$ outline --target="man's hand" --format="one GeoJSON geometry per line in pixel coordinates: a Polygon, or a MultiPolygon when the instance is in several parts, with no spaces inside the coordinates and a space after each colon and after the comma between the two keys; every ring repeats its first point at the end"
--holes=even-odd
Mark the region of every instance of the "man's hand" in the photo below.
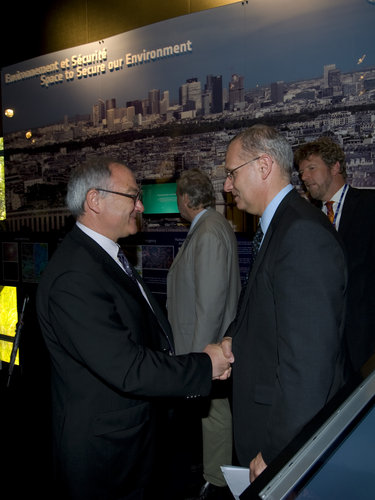
{"type": "Polygon", "coordinates": [[[219,344],[210,344],[206,346],[203,352],[207,353],[210,356],[212,365],[212,379],[216,379],[225,380],[230,377],[231,371],[231,367],[230,363],[234,361],[233,355],[230,351],[230,355],[227,351],[227,357],[226,357],[222,348],[219,344]]]}
{"type": "Polygon", "coordinates": [[[264,471],[267,466],[262,457],[262,454],[259,452],[255,458],[250,462],[250,481],[252,482],[264,471]]]}
{"type": "Polygon", "coordinates": [[[221,344],[221,347],[223,351],[224,355],[228,360],[231,363],[235,362],[234,361],[234,357],[232,351],[232,338],[230,337],[223,337],[221,344]]]}

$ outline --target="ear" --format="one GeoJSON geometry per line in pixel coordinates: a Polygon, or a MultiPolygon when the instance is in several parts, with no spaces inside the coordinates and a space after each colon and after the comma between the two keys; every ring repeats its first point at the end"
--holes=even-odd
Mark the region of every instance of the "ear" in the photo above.
{"type": "Polygon", "coordinates": [[[336,175],[340,173],[340,169],[341,169],[339,161],[337,161],[334,165],[333,164],[331,168],[330,166],[331,173],[332,175],[336,175]]]}
{"type": "Polygon", "coordinates": [[[86,205],[88,211],[91,211],[95,213],[99,213],[100,211],[100,196],[97,190],[93,189],[90,189],[87,194],[86,197],[85,205],[86,205]]]}
{"type": "Polygon", "coordinates": [[[182,195],[182,199],[184,206],[190,208],[189,203],[190,205],[190,199],[187,193],[183,193],[182,195]]]}
{"type": "Polygon", "coordinates": [[[267,154],[263,154],[259,160],[259,169],[262,180],[266,180],[271,173],[272,172],[273,164],[273,159],[267,154]]]}

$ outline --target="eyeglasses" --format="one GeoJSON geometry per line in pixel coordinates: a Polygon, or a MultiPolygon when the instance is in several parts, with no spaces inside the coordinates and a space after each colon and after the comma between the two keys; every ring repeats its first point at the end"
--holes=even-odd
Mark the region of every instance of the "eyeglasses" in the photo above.
{"type": "Polygon", "coordinates": [[[225,169],[225,172],[226,176],[229,180],[233,180],[234,176],[233,173],[242,167],[248,164],[261,158],[261,156],[259,156],[257,157],[252,159],[238,166],[231,170],[230,170],[225,169]]]}
{"type": "Polygon", "coordinates": [[[135,194],[129,194],[115,191],[109,190],[102,188],[94,188],[95,190],[100,191],[106,192],[123,196],[129,198],[131,198],[133,201],[135,205],[137,202],[142,200],[142,191],[140,190],[135,194]]]}

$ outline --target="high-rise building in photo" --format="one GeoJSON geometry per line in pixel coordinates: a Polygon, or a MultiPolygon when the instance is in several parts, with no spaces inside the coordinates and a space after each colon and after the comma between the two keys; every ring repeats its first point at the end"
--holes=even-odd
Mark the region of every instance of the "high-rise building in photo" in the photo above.
{"type": "Polygon", "coordinates": [[[323,72],[323,88],[327,88],[330,86],[329,83],[329,72],[336,69],[336,65],[334,64],[330,64],[328,65],[324,65],[323,72]]]}
{"type": "Polygon", "coordinates": [[[336,93],[340,93],[342,90],[341,71],[338,69],[333,69],[328,72],[328,87],[333,89],[334,94],[336,93]]]}
{"type": "Polygon", "coordinates": [[[233,74],[229,83],[229,107],[231,111],[237,108],[241,108],[245,105],[244,90],[244,77],[237,74],[233,74]]]}
{"type": "Polygon", "coordinates": [[[148,97],[149,103],[148,110],[148,114],[160,114],[160,90],[156,89],[155,89],[148,91],[148,97]]]}
{"type": "Polygon", "coordinates": [[[222,79],[221,75],[216,76],[208,75],[206,85],[206,91],[210,91],[211,95],[211,113],[221,113],[223,110],[223,96],[222,79]]]}
{"type": "Polygon", "coordinates": [[[198,111],[202,109],[202,97],[201,82],[196,78],[192,78],[185,81],[187,82],[179,87],[179,103],[183,108],[185,110],[194,110],[198,111]]]}
{"type": "Polygon", "coordinates": [[[127,107],[134,107],[135,109],[135,114],[143,114],[143,104],[141,100],[135,100],[131,101],[127,101],[126,104],[127,107]]]}
{"type": "Polygon", "coordinates": [[[105,104],[106,106],[106,111],[117,108],[116,107],[116,99],[114,98],[110,98],[112,99],[107,99],[105,104]]]}
{"type": "Polygon", "coordinates": [[[271,83],[271,100],[273,104],[282,103],[284,99],[284,93],[285,85],[283,81],[277,81],[279,82],[275,82],[271,83]]]}
{"type": "Polygon", "coordinates": [[[106,117],[106,104],[104,100],[103,99],[99,99],[97,104],[93,105],[92,114],[92,121],[94,126],[97,126],[103,122],[103,121],[106,117]]]}
{"type": "Polygon", "coordinates": [[[167,90],[163,92],[163,96],[160,102],[160,113],[161,115],[165,115],[167,113],[169,106],[169,90],[167,90]]]}

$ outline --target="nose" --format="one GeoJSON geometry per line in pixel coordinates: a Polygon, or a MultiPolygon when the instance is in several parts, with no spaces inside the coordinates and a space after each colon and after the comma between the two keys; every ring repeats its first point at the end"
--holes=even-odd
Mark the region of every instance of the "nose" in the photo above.
{"type": "Polygon", "coordinates": [[[226,179],[224,183],[224,188],[223,188],[225,192],[231,192],[233,188],[233,184],[231,179],[228,177],[226,177],[226,179]]]}
{"type": "Polygon", "coordinates": [[[141,200],[139,199],[138,199],[135,204],[135,208],[136,212],[141,213],[145,212],[144,211],[144,206],[141,200]]]}
{"type": "Polygon", "coordinates": [[[300,171],[300,177],[302,181],[305,181],[308,176],[307,174],[307,170],[302,170],[304,171],[300,171]]]}

